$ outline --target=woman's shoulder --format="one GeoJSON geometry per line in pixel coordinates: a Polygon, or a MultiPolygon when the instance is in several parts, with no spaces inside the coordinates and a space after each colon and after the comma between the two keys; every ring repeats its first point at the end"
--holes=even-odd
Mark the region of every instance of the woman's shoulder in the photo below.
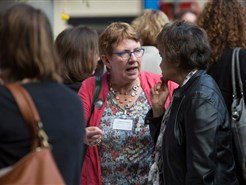
{"type": "MultiPolygon", "coordinates": [[[[231,59],[233,51],[234,48],[225,48],[223,51],[221,56],[219,60],[218,61],[218,62],[222,62],[222,63],[226,61],[229,62],[231,62],[231,59]]],[[[239,58],[245,58],[246,56],[246,48],[241,48],[239,54],[239,58]]]]}
{"type": "Polygon", "coordinates": [[[92,77],[89,77],[84,80],[83,81],[82,83],[84,84],[88,84],[94,81],[95,81],[96,77],[94,76],[90,76],[92,77]]]}
{"type": "MultiPolygon", "coordinates": [[[[58,112],[60,115],[60,111],[67,111],[65,110],[74,111],[81,111],[82,107],[82,104],[77,94],[63,84],[59,84],[55,82],[46,81],[44,82],[32,83],[24,84],[23,87],[25,88],[32,98],[34,102],[41,114],[46,111],[51,112],[58,112]]],[[[7,113],[12,114],[13,107],[16,107],[16,104],[14,98],[11,94],[9,90],[4,86],[0,86],[0,102],[1,106],[0,110],[0,114],[4,112],[9,112],[7,113]]]]}
{"type": "Polygon", "coordinates": [[[107,79],[107,74],[105,73],[101,76],[92,76],[84,80],[82,83],[83,86],[94,86],[95,84],[96,79],[99,78],[103,81],[102,82],[106,81],[107,79]]]}
{"type": "Polygon", "coordinates": [[[41,81],[43,82],[35,83],[30,83],[22,85],[27,89],[31,96],[37,103],[44,102],[48,103],[49,102],[53,104],[59,105],[66,104],[72,104],[77,107],[80,106],[80,100],[75,92],[68,88],[66,85],[58,83],[51,81],[41,81]]]}
{"type": "MultiPolygon", "coordinates": [[[[142,84],[150,84],[152,86],[161,81],[161,79],[162,75],[156,74],[149,72],[141,72],[140,77],[142,84]]],[[[172,91],[178,87],[178,83],[177,85],[176,83],[172,81],[168,81],[168,85],[169,89],[170,90],[172,91]]]]}
{"type": "Polygon", "coordinates": [[[12,102],[11,98],[11,94],[10,93],[5,86],[1,85],[0,86],[0,105],[1,103],[0,109],[3,108],[4,108],[5,104],[8,104],[11,100],[12,102]]]}

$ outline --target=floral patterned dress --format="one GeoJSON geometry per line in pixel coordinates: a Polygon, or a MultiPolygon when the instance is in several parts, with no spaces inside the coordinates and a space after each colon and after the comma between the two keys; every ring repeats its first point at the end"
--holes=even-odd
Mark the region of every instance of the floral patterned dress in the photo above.
{"type": "Polygon", "coordinates": [[[149,103],[148,103],[144,92],[141,92],[138,98],[134,104],[129,108],[126,111],[120,108],[115,100],[112,92],[109,92],[108,99],[108,104],[105,110],[101,120],[100,127],[103,131],[102,142],[99,149],[100,153],[101,166],[102,170],[102,183],[105,185],[138,185],[147,184],[148,177],[148,173],[151,165],[153,161],[153,152],[154,144],[150,135],[149,126],[144,124],[144,119],[147,112],[149,111],[150,107],[149,103]],[[120,129],[113,129],[114,119],[121,119],[132,120],[132,129],[128,130],[120,129]]]}

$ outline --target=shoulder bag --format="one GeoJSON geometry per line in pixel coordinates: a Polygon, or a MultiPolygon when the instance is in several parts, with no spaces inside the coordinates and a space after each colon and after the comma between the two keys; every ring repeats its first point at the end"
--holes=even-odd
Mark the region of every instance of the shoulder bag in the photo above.
{"type": "Polygon", "coordinates": [[[7,84],[6,87],[10,90],[25,121],[31,130],[32,132],[32,147],[31,152],[22,158],[12,166],[2,169],[1,168],[0,184],[3,185],[19,185],[23,184],[27,185],[46,185],[50,184],[55,185],[61,185],[65,184],[63,179],[57,167],[50,150],[50,146],[48,142],[48,137],[43,129],[43,125],[40,118],[39,114],[31,97],[27,91],[20,85],[16,83],[11,84],[7,84]]]}
{"type": "Polygon", "coordinates": [[[241,77],[240,69],[239,56],[240,48],[236,48],[233,50],[232,59],[232,80],[233,96],[232,94],[233,101],[231,107],[231,118],[232,128],[235,146],[236,148],[237,155],[243,176],[244,180],[246,180],[246,109],[244,97],[243,88],[241,77]]]}

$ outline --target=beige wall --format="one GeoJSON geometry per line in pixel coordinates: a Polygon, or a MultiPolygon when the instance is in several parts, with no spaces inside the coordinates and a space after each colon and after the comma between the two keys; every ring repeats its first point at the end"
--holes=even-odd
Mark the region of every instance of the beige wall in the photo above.
{"type": "Polygon", "coordinates": [[[101,16],[135,16],[140,14],[143,8],[142,1],[143,0],[54,0],[54,32],[55,38],[66,26],[65,22],[61,19],[61,14],[63,11],[69,15],[75,17],[85,17],[92,16],[90,17],[101,16]]]}

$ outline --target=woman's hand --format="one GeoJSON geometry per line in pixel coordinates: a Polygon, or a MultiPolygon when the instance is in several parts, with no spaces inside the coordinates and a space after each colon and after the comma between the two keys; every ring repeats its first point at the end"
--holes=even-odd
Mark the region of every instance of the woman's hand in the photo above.
{"type": "Polygon", "coordinates": [[[84,140],[85,144],[86,144],[90,146],[95,146],[100,144],[102,135],[103,134],[102,130],[97,127],[93,126],[89,127],[86,127],[86,131],[85,142],[84,140]]]}
{"type": "Polygon", "coordinates": [[[164,105],[168,96],[169,92],[168,88],[167,81],[166,79],[162,78],[162,82],[157,83],[151,90],[151,99],[152,103],[153,117],[158,117],[165,113],[164,105]]]}

